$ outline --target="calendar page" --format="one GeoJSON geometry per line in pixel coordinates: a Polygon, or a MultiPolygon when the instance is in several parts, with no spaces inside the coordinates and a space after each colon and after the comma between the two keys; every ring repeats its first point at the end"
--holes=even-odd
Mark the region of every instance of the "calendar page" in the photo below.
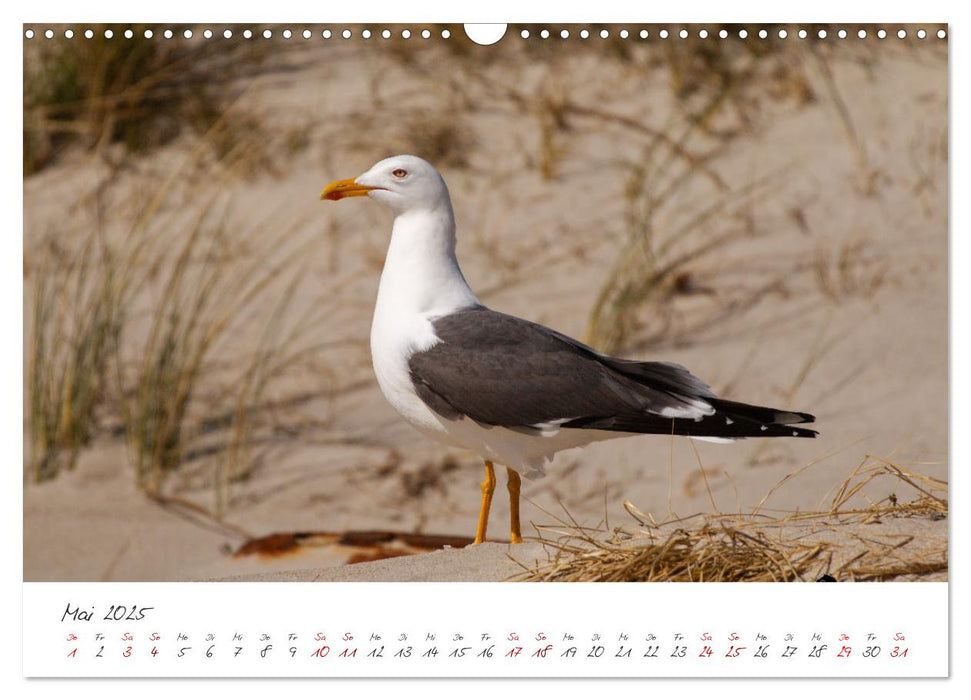
{"type": "Polygon", "coordinates": [[[373,23],[23,23],[23,676],[30,678],[937,678],[949,676],[948,25],[941,23],[373,23]]]}

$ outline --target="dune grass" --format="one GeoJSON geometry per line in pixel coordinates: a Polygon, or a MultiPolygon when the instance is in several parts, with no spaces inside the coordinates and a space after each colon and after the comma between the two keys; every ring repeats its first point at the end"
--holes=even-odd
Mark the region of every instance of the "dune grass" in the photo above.
{"type": "MultiPolygon", "coordinates": [[[[167,41],[143,36],[147,29],[162,30],[153,25],[94,25],[92,38],[80,38],[81,28],[75,28],[76,38],[35,42],[25,47],[24,86],[23,166],[25,175],[33,174],[53,162],[69,146],[76,145],[91,151],[101,151],[110,144],[121,144],[127,153],[142,153],[170,142],[184,132],[205,133],[221,118],[239,91],[235,80],[259,70],[268,55],[268,47],[257,42],[219,43],[198,38],[167,41]],[[123,36],[125,29],[133,32],[131,39],[123,36]],[[105,36],[106,29],[115,32],[111,39],[105,36]]],[[[223,139],[211,143],[222,153],[232,147],[235,130],[222,130],[223,139]]]]}
{"type": "Polygon", "coordinates": [[[99,248],[96,236],[89,235],[74,254],[67,253],[50,238],[42,246],[34,267],[29,293],[33,303],[26,321],[29,329],[26,353],[27,393],[29,398],[27,414],[28,434],[30,439],[28,471],[34,482],[54,478],[61,469],[74,467],[79,451],[89,444],[97,429],[98,410],[105,398],[110,356],[117,348],[124,312],[115,275],[102,266],[104,252],[99,248]]]}
{"type": "MultiPolygon", "coordinates": [[[[229,485],[252,469],[250,448],[267,389],[289,363],[307,352],[304,333],[313,332],[314,322],[302,326],[290,311],[302,279],[308,241],[292,234],[298,222],[282,225],[270,218],[240,226],[231,220],[231,200],[221,192],[221,185],[233,177],[236,159],[223,160],[221,173],[184,201],[176,191],[183,169],[175,168],[146,204],[127,216],[131,223],[123,235],[98,226],[71,247],[71,236],[57,230],[28,253],[26,315],[28,341],[26,352],[29,444],[27,470],[32,481],[46,480],[75,465],[79,451],[99,435],[124,434],[138,487],[150,496],[162,497],[168,477],[185,465],[188,453],[212,454],[213,511],[220,518],[226,511],[229,485]],[[217,450],[195,449],[219,433],[217,450]]],[[[202,146],[187,158],[202,157],[202,146]]]]}
{"type": "MultiPolygon", "coordinates": [[[[181,245],[155,263],[167,271],[153,311],[151,329],[135,355],[139,356],[129,383],[135,390],[126,392],[121,407],[123,422],[132,451],[138,484],[149,493],[159,494],[166,476],[180,466],[187,441],[189,409],[214,348],[231,330],[239,332],[238,324],[244,311],[282,278],[290,276],[300,250],[269,264],[260,254],[234,265],[234,251],[244,247],[256,233],[242,236],[225,230],[226,215],[209,202],[192,223],[181,245]]],[[[265,372],[272,351],[267,348],[266,333],[241,375],[232,409],[234,437],[229,451],[232,459],[237,461],[248,431],[244,425],[249,416],[244,408],[259,398],[266,381],[265,372]]],[[[286,315],[286,308],[292,297],[297,276],[287,286],[275,310],[264,323],[271,333],[286,315]]]]}

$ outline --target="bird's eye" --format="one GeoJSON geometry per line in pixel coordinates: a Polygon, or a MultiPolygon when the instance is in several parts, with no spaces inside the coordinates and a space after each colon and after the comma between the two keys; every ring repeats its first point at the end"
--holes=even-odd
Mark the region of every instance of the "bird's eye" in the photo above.
{"type": "Polygon", "coordinates": [[[392,175],[396,178],[401,179],[407,175],[407,171],[401,168],[399,168],[392,171],[392,175]]]}

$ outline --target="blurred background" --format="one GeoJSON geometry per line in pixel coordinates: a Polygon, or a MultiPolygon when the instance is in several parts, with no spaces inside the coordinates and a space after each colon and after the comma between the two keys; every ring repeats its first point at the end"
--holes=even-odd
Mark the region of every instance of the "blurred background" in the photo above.
{"type": "MultiPolygon", "coordinates": [[[[780,27],[706,25],[707,37],[679,38],[680,26],[511,26],[497,46],[480,47],[459,26],[382,26],[253,26],[64,25],[39,28],[24,44],[24,366],[25,370],[24,575],[26,580],[182,580],[241,572],[253,563],[230,555],[250,540],[272,534],[385,530],[407,535],[471,536],[479,504],[480,459],[430,442],[397,418],[372,379],[368,341],[371,312],[391,224],[391,213],[367,201],[319,203],[319,191],[331,180],[356,176],[389,154],[412,153],[433,162],[450,186],[458,224],[458,256],[473,290],[490,307],[543,323],[613,354],[682,363],[727,398],[815,413],[819,439],[710,445],[654,436],[612,441],[560,454],[544,480],[524,483],[524,535],[545,522],[608,528],[631,520],[625,501],[660,520],[700,512],[816,509],[853,470],[883,460],[939,478],[947,477],[947,43],[932,25],[913,27],[851,25],[845,39],[828,26],[780,27]]],[[[504,534],[507,505],[497,497],[491,522],[504,534]]]]}

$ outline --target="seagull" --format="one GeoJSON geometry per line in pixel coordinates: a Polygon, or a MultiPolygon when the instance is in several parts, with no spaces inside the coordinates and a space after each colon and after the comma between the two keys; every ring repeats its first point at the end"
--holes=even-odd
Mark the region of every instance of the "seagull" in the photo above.
{"type": "Polygon", "coordinates": [[[708,385],[679,364],[611,357],[550,328],[487,308],[470,289],[456,258],[456,226],[448,188],[439,172],[425,160],[408,154],[383,159],[359,177],[332,182],[320,193],[323,201],[366,196],[390,208],[395,217],[378,291],[370,337],[373,368],[383,395],[403,418],[422,433],[442,443],[470,450],[483,458],[485,469],[475,543],[484,542],[496,480],[494,463],[506,466],[510,509],[510,542],[522,543],[519,509],[521,478],[539,478],[556,452],[602,440],[641,434],[676,435],[721,442],[750,437],[816,437],[816,431],[792,426],[815,421],[814,415],[736,402],[717,397],[708,385]]]}

